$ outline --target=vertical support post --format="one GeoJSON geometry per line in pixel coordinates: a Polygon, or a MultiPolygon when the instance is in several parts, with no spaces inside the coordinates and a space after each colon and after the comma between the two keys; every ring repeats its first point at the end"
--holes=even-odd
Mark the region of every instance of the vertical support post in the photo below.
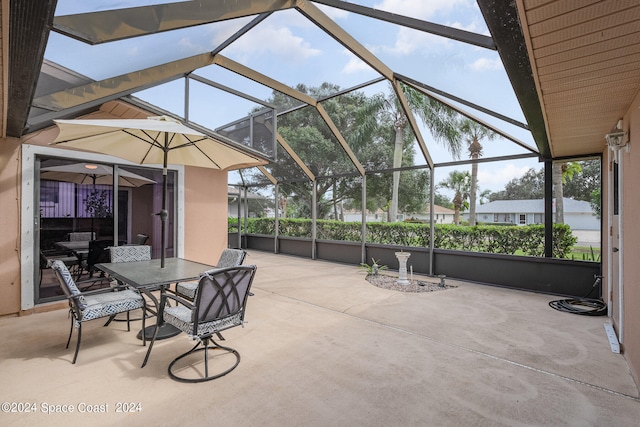
{"type": "Polygon", "coordinates": [[[247,187],[243,186],[238,188],[239,192],[237,214],[237,230],[238,228],[237,247],[242,249],[242,244],[243,228],[244,230],[244,235],[246,235],[247,219],[247,208],[245,205],[244,213],[241,207],[241,205],[243,198],[246,205],[247,195],[247,187]]]}
{"type": "Polygon", "coordinates": [[[316,258],[316,246],[317,232],[316,228],[317,214],[317,181],[313,180],[312,183],[313,188],[312,195],[312,230],[311,228],[312,236],[312,259],[315,260],[316,258]]]}
{"type": "Polygon", "coordinates": [[[275,209],[275,214],[274,237],[274,253],[279,253],[279,244],[278,246],[279,238],[279,212],[280,206],[279,199],[280,201],[279,186],[278,182],[275,186],[275,205],[274,203],[275,209]]]}
{"type": "Polygon", "coordinates": [[[545,220],[545,233],[544,252],[544,256],[549,258],[553,257],[553,161],[549,160],[544,161],[545,169],[544,198],[545,220]]]}
{"type": "Polygon", "coordinates": [[[185,84],[184,105],[184,113],[185,121],[189,123],[189,90],[190,84],[189,80],[189,75],[185,75],[185,84]]]}
{"type": "Polygon", "coordinates": [[[429,250],[429,275],[432,276],[434,275],[434,234],[435,230],[434,223],[435,194],[435,185],[434,183],[435,175],[434,171],[435,169],[432,165],[430,168],[430,227],[429,250]]]}
{"type": "Polygon", "coordinates": [[[366,175],[362,175],[362,181],[361,196],[362,198],[361,202],[362,206],[361,213],[361,263],[366,263],[366,239],[367,235],[366,218],[366,199],[367,201],[366,192],[366,175]]]}

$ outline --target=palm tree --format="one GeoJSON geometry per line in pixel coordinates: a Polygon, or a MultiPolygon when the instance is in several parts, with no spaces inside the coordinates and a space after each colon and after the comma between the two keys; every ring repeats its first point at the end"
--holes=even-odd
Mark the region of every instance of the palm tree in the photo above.
{"type": "Polygon", "coordinates": [[[490,197],[492,193],[492,191],[487,189],[480,192],[479,196],[480,202],[481,205],[486,203],[490,201],[490,197]]]}
{"type": "MultiPolygon", "coordinates": [[[[469,153],[472,160],[478,160],[482,155],[482,146],[480,142],[483,139],[494,140],[497,136],[497,134],[475,121],[466,118],[462,120],[460,132],[467,141],[469,153]]],[[[476,225],[476,206],[478,171],[478,163],[473,161],[471,173],[469,221],[470,226],[476,225]]]]}
{"type": "Polygon", "coordinates": [[[558,162],[553,162],[552,173],[553,187],[555,202],[556,213],[554,222],[559,224],[564,223],[564,211],[563,204],[564,194],[563,187],[566,182],[572,180],[574,175],[580,173],[582,170],[581,164],[574,162],[566,162],[562,163],[558,162]]]}
{"type": "Polygon", "coordinates": [[[445,188],[453,190],[455,194],[452,200],[454,207],[454,224],[460,224],[460,213],[464,210],[466,203],[466,199],[469,197],[471,184],[471,177],[469,172],[451,171],[448,178],[440,182],[439,186],[445,188]]]}
{"type": "MultiPolygon", "coordinates": [[[[420,118],[425,126],[429,129],[434,139],[439,142],[444,144],[454,157],[459,157],[461,150],[461,143],[459,131],[459,116],[454,110],[443,104],[422,94],[418,91],[402,84],[402,88],[412,112],[420,118]]],[[[407,138],[408,126],[408,120],[397,98],[393,92],[389,96],[379,95],[372,98],[372,105],[378,113],[370,116],[364,120],[380,120],[393,123],[394,135],[393,168],[400,168],[402,165],[405,143],[413,139],[407,138]]],[[[400,171],[393,172],[392,195],[388,215],[391,222],[396,222],[398,207],[398,196],[400,177],[400,171]]],[[[366,123],[361,123],[366,128],[371,126],[366,123]]]]}

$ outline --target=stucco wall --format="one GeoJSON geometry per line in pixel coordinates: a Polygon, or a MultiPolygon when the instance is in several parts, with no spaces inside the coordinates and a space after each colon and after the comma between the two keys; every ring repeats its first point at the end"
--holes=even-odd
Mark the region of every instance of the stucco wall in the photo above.
{"type": "Polygon", "coordinates": [[[640,228],[638,224],[637,212],[640,212],[640,200],[638,186],[640,179],[640,97],[638,94],[624,121],[626,127],[628,122],[630,139],[628,151],[622,150],[623,171],[622,184],[623,194],[622,198],[623,208],[623,244],[621,250],[623,259],[624,279],[624,307],[623,344],[626,357],[630,364],[637,383],[640,384],[640,311],[638,307],[640,303],[640,264],[637,259],[640,254],[640,228]]]}
{"type": "Polygon", "coordinates": [[[215,170],[203,168],[189,167],[185,169],[185,203],[184,212],[185,218],[184,241],[184,254],[185,258],[200,262],[212,264],[216,263],[223,249],[227,247],[227,202],[227,173],[215,170]]]}
{"type": "Polygon", "coordinates": [[[0,300],[0,315],[18,312],[20,305],[20,261],[19,257],[20,239],[20,226],[19,222],[20,214],[20,204],[19,199],[20,189],[19,185],[20,165],[19,156],[20,140],[12,139],[0,139],[0,267],[0,292],[2,296],[0,300]]]}
{"type": "MultiPolygon", "coordinates": [[[[616,229],[609,224],[604,224],[602,259],[604,281],[603,297],[610,305],[609,310],[613,312],[610,319],[619,335],[622,328],[622,350],[637,384],[640,384],[640,312],[637,308],[640,303],[640,265],[637,258],[640,253],[640,229],[637,225],[637,217],[640,207],[640,200],[638,186],[640,179],[640,140],[640,94],[634,101],[629,111],[624,118],[624,129],[628,131],[630,136],[628,149],[622,149],[618,154],[622,170],[620,178],[620,185],[622,193],[620,209],[622,213],[622,229],[620,233],[622,240],[618,254],[622,258],[623,310],[623,321],[620,325],[617,303],[620,297],[618,280],[609,280],[610,274],[617,269],[617,261],[612,252],[612,230],[616,229]]],[[[609,206],[612,202],[612,196],[608,190],[612,185],[610,177],[614,153],[608,149],[603,153],[602,184],[603,193],[602,202],[602,215],[606,221],[609,217],[609,206]]]]}

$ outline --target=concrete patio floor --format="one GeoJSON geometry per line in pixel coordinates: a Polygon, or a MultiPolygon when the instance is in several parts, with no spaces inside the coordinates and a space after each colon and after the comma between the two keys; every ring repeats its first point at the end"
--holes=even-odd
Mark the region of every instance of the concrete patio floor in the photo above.
{"type": "Polygon", "coordinates": [[[167,375],[168,363],[193,345],[184,335],[156,343],[147,367],[139,368],[146,351],[134,334],[141,322],[134,322],[130,334],[122,321],[105,328],[100,320],[85,324],[77,365],[71,365],[75,335],[70,349],[65,349],[69,323],[65,309],[24,316],[0,318],[0,401],[29,405],[35,413],[0,412],[0,426],[147,425],[169,426],[198,425],[257,426],[496,426],[537,425],[560,426],[637,426],[640,419],[640,397],[623,355],[612,353],[603,325],[608,318],[571,315],[551,309],[547,302],[559,298],[447,279],[455,288],[426,293],[405,293],[372,287],[357,267],[254,251],[250,251],[245,263],[258,266],[244,327],[225,331],[226,344],[237,349],[243,358],[238,368],[225,377],[198,385],[173,382],[167,375]],[[74,413],[43,413],[50,405],[69,405],[74,413]],[[106,413],[80,413],[87,408],[106,409],[106,413]],[[134,404],[130,413],[117,412],[124,404],[134,404]]]}

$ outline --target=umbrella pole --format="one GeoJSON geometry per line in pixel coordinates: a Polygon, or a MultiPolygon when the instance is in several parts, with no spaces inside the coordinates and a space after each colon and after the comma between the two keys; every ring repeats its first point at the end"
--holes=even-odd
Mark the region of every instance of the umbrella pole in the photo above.
{"type": "MultiPolygon", "coordinates": [[[[89,240],[94,240],[94,225],[95,213],[95,209],[92,210],[91,221],[91,239],[89,240]]],[[[95,193],[96,189],[95,191],[96,174],[92,175],[92,188],[91,193],[92,197],[96,197],[95,193]]]]}
{"type": "Polygon", "coordinates": [[[166,223],[168,216],[168,212],[166,209],[167,184],[168,142],[168,133],[165,133],[165,144],[163,164],[163,179],[162,202],[162,208],[160,213],[161,221],[161,268],[164,268],[165,264],[166,248],[166,223]]]}

